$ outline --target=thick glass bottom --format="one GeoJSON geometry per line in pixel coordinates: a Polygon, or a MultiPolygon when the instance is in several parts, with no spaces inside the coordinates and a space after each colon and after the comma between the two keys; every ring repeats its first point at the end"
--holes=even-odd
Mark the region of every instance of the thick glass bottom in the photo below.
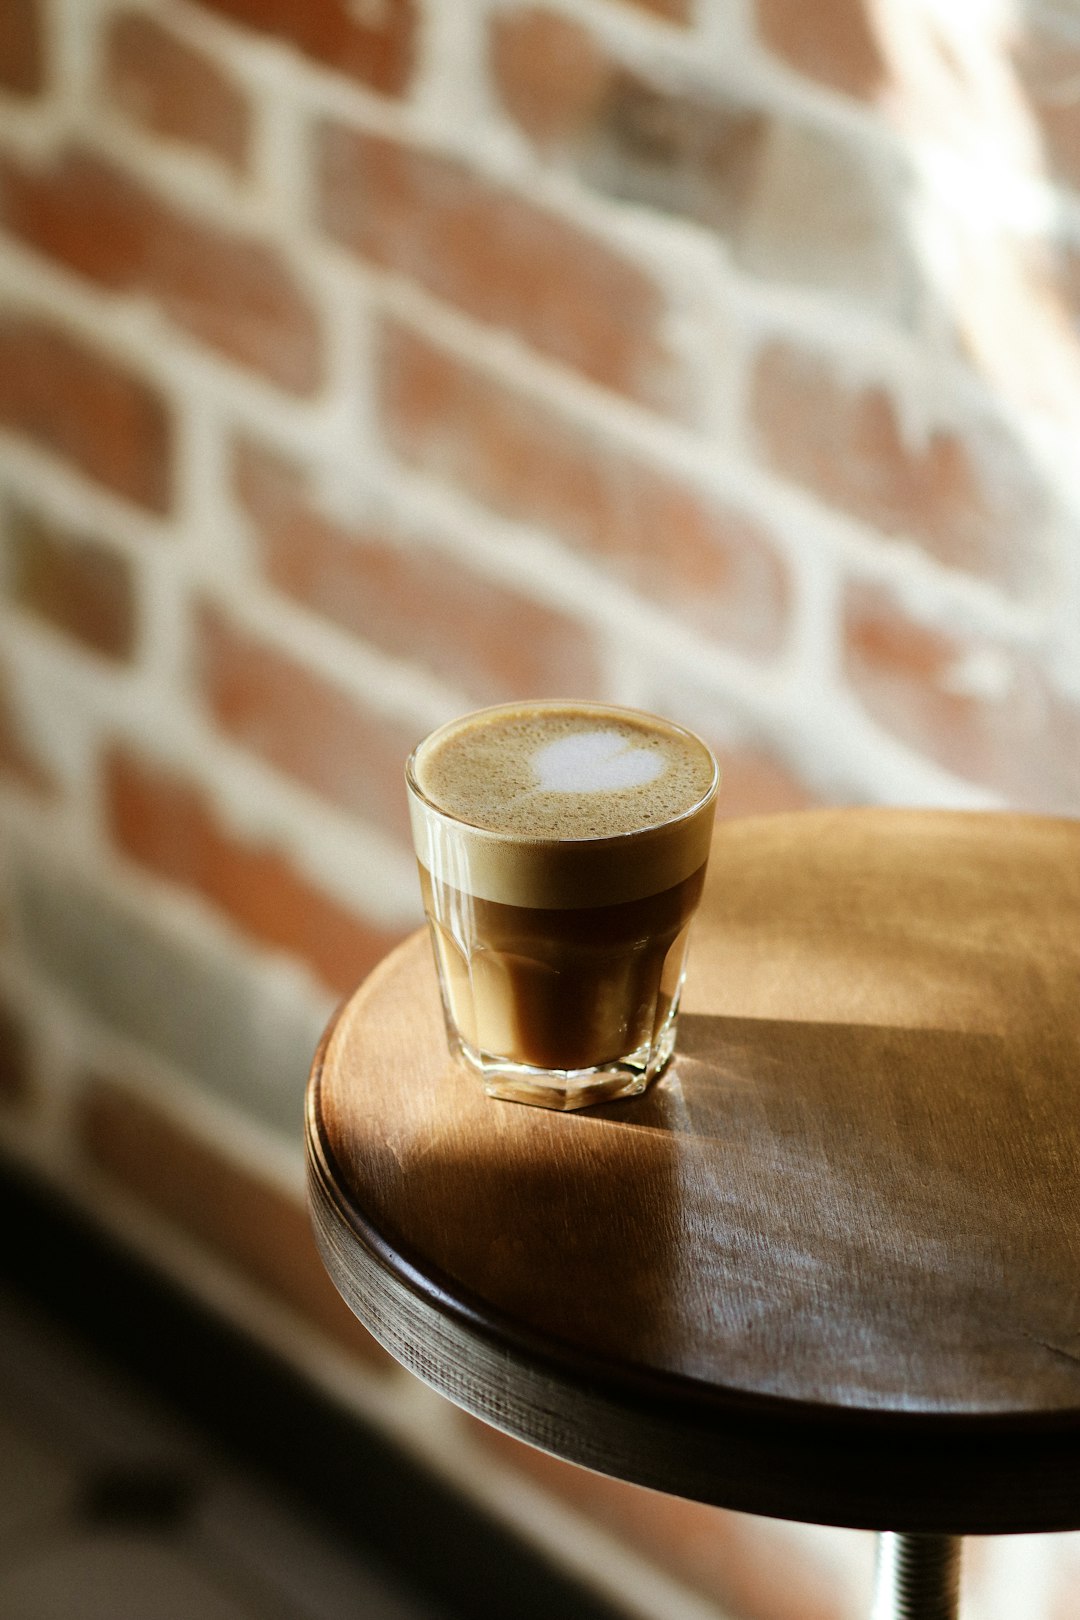
{"type": "Polygon", "coordinates": [[[482,1077],[487,1095],[494,1098],[564,1111],[579,1109],[602,1102],[639,1095],[669,1062],[674,1052],[677,1009],[675,1000],[654,1040],[619,1058],[593,1067],[570,1070],[545,1070],[478,1050],[457,1036],[453,1044],[464,1061],[482,1077]]]}

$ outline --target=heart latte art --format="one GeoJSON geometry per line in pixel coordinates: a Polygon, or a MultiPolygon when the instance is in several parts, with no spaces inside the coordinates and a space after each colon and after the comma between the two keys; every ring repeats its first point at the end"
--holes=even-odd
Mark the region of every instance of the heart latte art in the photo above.
{"type": "Polygon", "coordinates": [[[658,778],[665,769],[665,761],[659,752],[636,746],[624,736],[608,729],[571,733],[539,747],[531,759],[537,786],[542,792],[587,793],[622,790],[642,786],[658,778]]]}

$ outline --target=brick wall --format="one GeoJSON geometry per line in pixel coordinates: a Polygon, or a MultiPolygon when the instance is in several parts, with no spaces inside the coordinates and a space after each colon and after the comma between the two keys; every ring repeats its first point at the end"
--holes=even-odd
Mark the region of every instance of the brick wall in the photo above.
{"type": "MultiPolygon", "coordinates": [[[[869,800],[1080,813],[1080,555],[1076,431],[1080,417],[1080,21],[1066,4],[1034,0],[1007,26],[1003,8],[878,0],[157,0],[5,0],[0,9],[0,1126],[7,1147],[76,1187],[96,1211],[621,1600],[628,1614],[838,1620],[863,1610],[870,1562],[866,1537],[744,1520],[591,1478],[469,1425],[389,1366],[320,1280],[299,1195],[298,1112],[306,1064],[329,1008],[418,917],[398,779],[403,754],[431,725],[470,706],[520,694],[569,691],[655,707],[700,728],[724,756],[726,813],[869,800]]],[[[971,1615],[998,1620],[1022,1591],[1025,1612],[1065,1620],[1071,1539],[973,1547],[971,1615]]]]}

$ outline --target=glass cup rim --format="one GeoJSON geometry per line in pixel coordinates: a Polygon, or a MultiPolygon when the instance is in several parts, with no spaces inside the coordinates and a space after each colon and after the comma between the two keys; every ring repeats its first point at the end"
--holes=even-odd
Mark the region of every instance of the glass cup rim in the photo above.
{"type": "Polygon", "coordinates": [[[424,736],[410,752],[405,765],[406,788],[426,810],[448,822],[489,839],[525,845],[567,845],[612,844],[675,827],[701,813],[717,795],[721,779],[721,767],[713,751],[700,735],[688,727],[649,710],[596,700],[547,698],[496,704],[469,711],[442,723],[424,736]],[[708,788],[692,805],[662,820],[619,832],[575,837],[544,836],[533,833],[494,829],[475,822],[438,804],[425,793],[416,779],[415,766],[419,753],[442,732],[465,721],[531,707],[539,709],[573,707],[658,722],[699,745],[711,761],[712,775],[708,788]]]}

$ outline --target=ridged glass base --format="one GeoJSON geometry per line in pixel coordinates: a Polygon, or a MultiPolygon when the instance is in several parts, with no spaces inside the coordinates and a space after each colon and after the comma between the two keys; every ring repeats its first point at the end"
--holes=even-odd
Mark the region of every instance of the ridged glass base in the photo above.
{"type": "Polygon", "coordinates": [[[458,1037],[454,1043],[459,1054],[483,1079],[486,1093],[491,1097],[563,1111],[583,1108],[594,1104],[640,1094],[669,1061],[674,1051],[677,1003],[671,1007],[655,1039],[623,1057],[591,1068],[568,1070],[542,1070],[475,1049],[458,1037]]]}

